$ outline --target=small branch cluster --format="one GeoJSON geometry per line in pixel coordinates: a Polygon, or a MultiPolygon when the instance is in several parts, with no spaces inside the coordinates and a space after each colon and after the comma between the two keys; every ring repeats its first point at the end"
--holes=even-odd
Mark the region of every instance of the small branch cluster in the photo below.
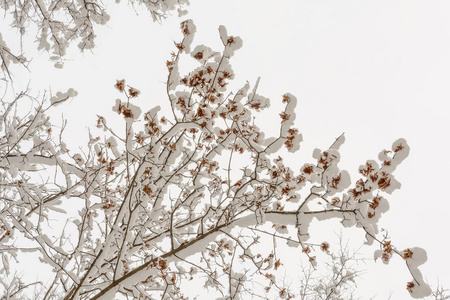
{"type": "MultiPolygon", "coordinates": [[[[95,25],[105,25],[110,19],[105,2],[95,0],[91,1],[30,0],[0,0],[0,9],[12,17],[11,28],[16,29],[20,37],[31,33],[29,28],[37,28],[36,41],[38,45],[38,50],[44,50],[52,53],[51,60],[55,61],[55,67],[59,68],[63,67],[62,59],[71,43],[76,41],[81,51],[93,49],[95,45],[95,25]]],[[[189,4],[188,0],[157,0],[153,1],[143,0],[128,0],[132,6],[142,5],[149,11],[154,21],[159,21],[167,16],[167,14],[177,9],[180,15],[184,14],[182,7],[189,4]]],[[[25,64],[26,60],[22,55],[15,55],[9,50],[0,33],[0,49],[1,69],[11,78],[9,67],[9,62],[17,62],[25,64]]]]}

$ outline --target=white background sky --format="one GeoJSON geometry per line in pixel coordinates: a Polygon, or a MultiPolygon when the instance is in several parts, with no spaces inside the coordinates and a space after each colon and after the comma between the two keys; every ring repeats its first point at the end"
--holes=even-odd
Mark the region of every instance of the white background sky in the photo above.
{"type": "MultiPolygon", "coordinates": [[[[357,167],[368,159],[376,159],[379,151],[390,146],[398,137],[405,137],[411,148],[410,155],[398,168],[394,174],[403,187],[389,197],[391,209],[380,221],[380,226],[388,230],[394,244],[400,249],[417,246],[427,249],[429,260],[420,270],[432,285],[439,282],[450,289],[450,257],[449,253],[450,209],[449,141],[450,59],[450,1],[320,0],[309,1],[299,0],[268,1],[264,0],[192,0],[187,18],[192,18],[198,28],[194,44],[205,44],[220,52],[221,46],[217,28],[225,24],[230,35],[239,35],[245,43],[231,61],[239,88],[247,80],[252,84],[261,76],[258,92],[276,102],[286,91],[296,95],[299,101],[296,124],[305,138],[297,158],[303,162],[310,161],[313,148],[327,148],[343,131],[346,135],[346,142],[341,148],[341,168],[349,170],[355,182],[357,167]]],[[[179,19],[175,16],[160,24],[154,23],[146,12],[137,8],[138,15],[124,3],[120,5],[111,3],[108,8],[113,17],[106,28],[97,28],[97,46],[92,53],[79,54],[76,50],[69,54],[63,70],[53,68],[46,53],[36,56],[30,66],[31,73],[17,71],[16,84],[29,83],[35,92],[51,87],[54,92],[72,87],[79,91],[78,97],[61,108],[69,122],[67,135],[74,145],[87,140],[87,126],[93,127],[97,114],[108,116],[118,94],[113,87],[116,79],[125,78],[129,84],[141,90],[142,105],[147,108],[157,104],[165,105],[166,60],[173,49],[173,40],[179,41],[179,19]]],[[[398,256],[388,266],[367,262],[368,275],[360,285],[360,293],[368,296],[378,294],[378,299],[385,299],[393,291],[392,299],[408,299],[405,287],[410,278],[405,265],[398,256]]],[[[274,109],[273,121],[278,123],[278,109],[274,109]]],[[[370,254],[377,248],[373,245],[366,253],[370,254]]]]}

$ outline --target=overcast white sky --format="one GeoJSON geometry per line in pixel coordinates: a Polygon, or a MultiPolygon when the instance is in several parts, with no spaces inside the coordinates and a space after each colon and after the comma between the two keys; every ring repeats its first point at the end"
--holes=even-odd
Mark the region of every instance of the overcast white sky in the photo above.
{"type": "MultiPolygon", "coordinates": [[[[285,0],[281,1],[253,0],[192,0],[187,18],[192,18],[197,26],[195,44],[205,44],[220,51],[221,45],[217,29],[219,25],[225,25],[231,35],[239,35],[245,43],[231,61],[235,71],[237,86],[242,86],[247,79],[252,85],[261,76],[258,93],[277,102],[286,91],[296,95],[299,101],[296,123],[304,138],[298,159],[310,160],[313,148],[326,148],[344,131],[346,135],[346,142],[341,149],[341,168],[349,170],[355,181],[357,167],[368,159],[376,159],[379,151],[390,146],[398,137],[405,137],[411,148],[410,156],[396,169],[395,176],[402,184],[402,188],[389,197],[391,209],[381,220],[381,227],[388,229],[393,243],[400,249],[416,246],[426,248],[430,260],[420,268],[425,278],[434,286],[438,280],[446,287],[450,288],[449,254],[450,204],[448,189],[450,185],[450,163],[448,158],[450,121],[448,117],[450,94],[450,1],[324,0],[285,0]]],[[[51,87],[54,92],[72,87],[79,91],[79,96],[63,108],[65,116],[69,121],[68,133],[73,143],[86,141],[88,126],[93,126],[96,114],[109,115],[117,94],[113,87],[115,80],[123,78],[143,92],[140,99],[147,107],[164,102],[166,68],[164,64],[173,48],[173,40],[179,40],[179,20],[176,16],[160,24],[151,22],[150,17],[138,8],[139,16],[124,4],[118,5],[111,3],[112,19],[107,28],[98,28],[97,48],[91,53],[79,54],[75,51],[69,55],[63,70],[54,69],[45,53],[35,58],[31,65],[32,74],[23,71],[16,82],[26,83],[30,80],[34,91],[51,87]]],[[[367,296],[379,294],[378,299],[384,299],[393,291],[392,299],[407,299],[405,284],[411,279],[404,264],[397,256],[389,266],[367,262],[368,277],[359,287],[367,296]]],[[[366,253],[372,253],[377,247],[373,246],[366,253]]]]}

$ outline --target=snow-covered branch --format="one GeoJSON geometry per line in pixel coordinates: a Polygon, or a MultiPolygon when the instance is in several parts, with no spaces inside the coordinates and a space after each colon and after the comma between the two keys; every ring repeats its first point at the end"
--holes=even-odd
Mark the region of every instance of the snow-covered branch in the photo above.
{"type": "MultiPolygon", "coordinates": [[[[390,206],[386,197],[401,186],[392,173],[410,152],[405,139],[397,139],[389,150],[381,150],[379,161],[369,160],[358,169],[361,177],[352,184],[349,173],[339,167],[339,147],[344,141],[343,134],[327,149],[314,151],[312,161],[301,166],[297,172],[281,157],[299,150],[302,136],[294,126],[296,98],[288,92],[280,97],[281,112],[274,113],[274,124],[279,123],[278,136],[267,137],[257,125],[257,113],[269,106],[269,101],[248,84],[235,92],[229,90],[228,84],[235,77],[229,61],[242,44],[241,38],[228,35],[224,27],[218,29],[224,48],[216,52],[205,46],[191,46],[196,28],[190,19],[181,23],[182,39],[168,61],[167,94],[171,116],[161,116],[159,106],[144,113],[138,105],[139,90],[126,85],[125,79],[116,80],[115,87],[122,98],[114,102],[113,109],[123,121],[124,131],[114,131],[103,116],[98,117],[97,132],[92,135],[82,153],[73,153],[62,143],[57,143],[44,104],[30,98],[33,109],[25,115],[19,115],[15,107],[24,105],[22,93],[13,102],[3,102],[1,121],[0,162],[2,193],[0,205],[0,250],[4,258],[14,257],[19,250],[12,247],[25,240],[40,252],[42,262],[51,266],[53,277],[43,293],[49,299],[113,299],[119,294],[136,299],[178,299],[188,296],[183,288],[195,275],[203,288],[215,290],[219,298],[242,298],[259,295],[284,298],[305,297],[306,290],[289,288],[279,275],[284,266],[279,241],[297,249],[314,268],[320,263],[313,251],[318,248],[327,253],[330,244],[324,242],[317,247],[311,239],[309,228],[313,220],[337,219],[346,227],[358,227],[369,243],[378,242],[377,256],[386,264],[395,253],[403,258],[412,277],[406,289],[414,298],[431,294],[417,267],[427,259],[421,248],[396,249],[386,237],[380,236],[377,223],[390,206]],[[188,54],[199,66],[189,73],[181,76],[178,65],[188,54]],[[273,248],[261,247],[260,240],[271,237],[273,248]]],[[[319,292],[328,298],[355,277],[340,260],[341,269],[335,272],[336,277],[319,292]]],[[[91,3],[85,6],[87,19],[102,16],[99,4],[91,3]]],[[[32,4],[46,21],[52,16],[44,2],[38,1],[32,4]]],[[[61,103],[76,93],[72,90],[50,99],[50,107],[61,103]]],[[[53,32],[55,44],[59,33],[53,32]]],[[[65,140],[61,132],[57,140],[65,140]]]]}

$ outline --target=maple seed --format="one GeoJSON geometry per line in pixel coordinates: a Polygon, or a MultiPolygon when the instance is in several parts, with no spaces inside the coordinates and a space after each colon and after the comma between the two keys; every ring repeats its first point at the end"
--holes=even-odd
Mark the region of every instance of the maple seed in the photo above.
{"type": "Polygon", "coordinates": [[[332,205],[337,205],[340,201],[340,199],[336,197],[335,196],[332,200],[332,205]]]}
{"type": "Polygon", "coordinates": [[[190,33],[188,25],[188,21],[186,20],[187,21],[183,21],[180,25],[181,30],[182,28],[182,33],[185,35],[189,35],[190,33]]]}
{"type": "Polygon", "coordinates": [[[199,52],[194,55],[194,58],[198,60],[201,60],[203,57],[203,51],[201,52],[199,52]]]}
{"type": "Polygon", "coordinates": [[[129,87],[128,91],[130,96],[130,97],[134,98],[138,96],[140,93],[140,91],[132,87],[129,87]]]}
{"type": "Polygon", "coordinates": [[[380,179],[379,178],[378,185],[381,189],[387,189],[385,188],[389,187],[390,183],[390,179],[388,177],[384,177],[380,179]]]}
{"type": "Polygon", "coordinates": [[[334,177],[332,177],[331,187],[335,189],[337,189],[341,178],[341,173],[339,173],[338,176],[334,177]]]}
{"type": "Polygon", "coordinates": [[[175,43],[176,48],[180,51],[181,51],[186,47],[181,43],[175,43]]]}
{"type": "Polygon", "coordinates": [[[118,113],[123,115],[126,118],[133,118],[133,114],[132,114],[131,110],[130,110],[123,105],[120,105],[119,108],[118,113]]]}
{"type": "Polygon", "coordinates": [[[167,269],[168,265],[167,267],[167,261],[163,259],[159,259],[158,264],[159,266],[162,270],[167,269]]]}
{"type": "Polygon", "coordinates": [[[402,150],[404,148],[400,143],[399,147],[398,145],[394,151],[395,153],[402,150]]]}
{"type": "Polygon", "coordinates": [[[404,260],[411,258],[412,258],[413,253],[409,248],[405,250],[404,249],[403,259],[406,259],[404,260]]]}
{"type": "Polygon", "coordinates": [[[285,112],[283,112],[279,114],[282,120],[281,123],[283,123],[288,120],[289,120],[290,115],[285,112]]]}
{"type": "Polygon", "coordinates": [[[309,175],[313,173],[313,169],[314,170],[312,166],[307,166],[303,168],[303,171],[304,173],[309,175]]]}
{"type": "Polygon", "coordinates": [[[383,249],[383,251],[387,253],[391,253],[392,251],[392,246],[390,241],[384,241],[383,245],[382,243],[383,249]]]}
{"type": "Polygon", "coordinates": [[[370,208],[375,209],[378,207],[380,199],[381,199],[381,196],[376,196],[375,198],[374,196],[373,202],[369,204],[370,208]]]}
{"type": "Polygon", "coordinates": [[[115,83],[115,88],[116,88],[121,92],[123,92],[125,87],[125,80],[123,79],[121,80],[117,80],[116,85],[115,83]]]}
{"type": "Polygon", "coordinates": [[[330,246],[329,245],[327,242],[323,242],[321,245],[321,250],[324,252],[328,252],[330,246]]]}
{"type": "Polygon", "coordinates": [[[359,172],[365,176],[367,177],[368,176],[374,171],[374,168],[373,168],[371,163],[367,162],[366,163],[366,167],[365,169],[361,169],[359,172]]]}
{"type": "Polygon", "coordinates": [[[280,259],[278,259],[274,264],[274,269],[277,270],[280,266],[281,264],[280,259]]]}

